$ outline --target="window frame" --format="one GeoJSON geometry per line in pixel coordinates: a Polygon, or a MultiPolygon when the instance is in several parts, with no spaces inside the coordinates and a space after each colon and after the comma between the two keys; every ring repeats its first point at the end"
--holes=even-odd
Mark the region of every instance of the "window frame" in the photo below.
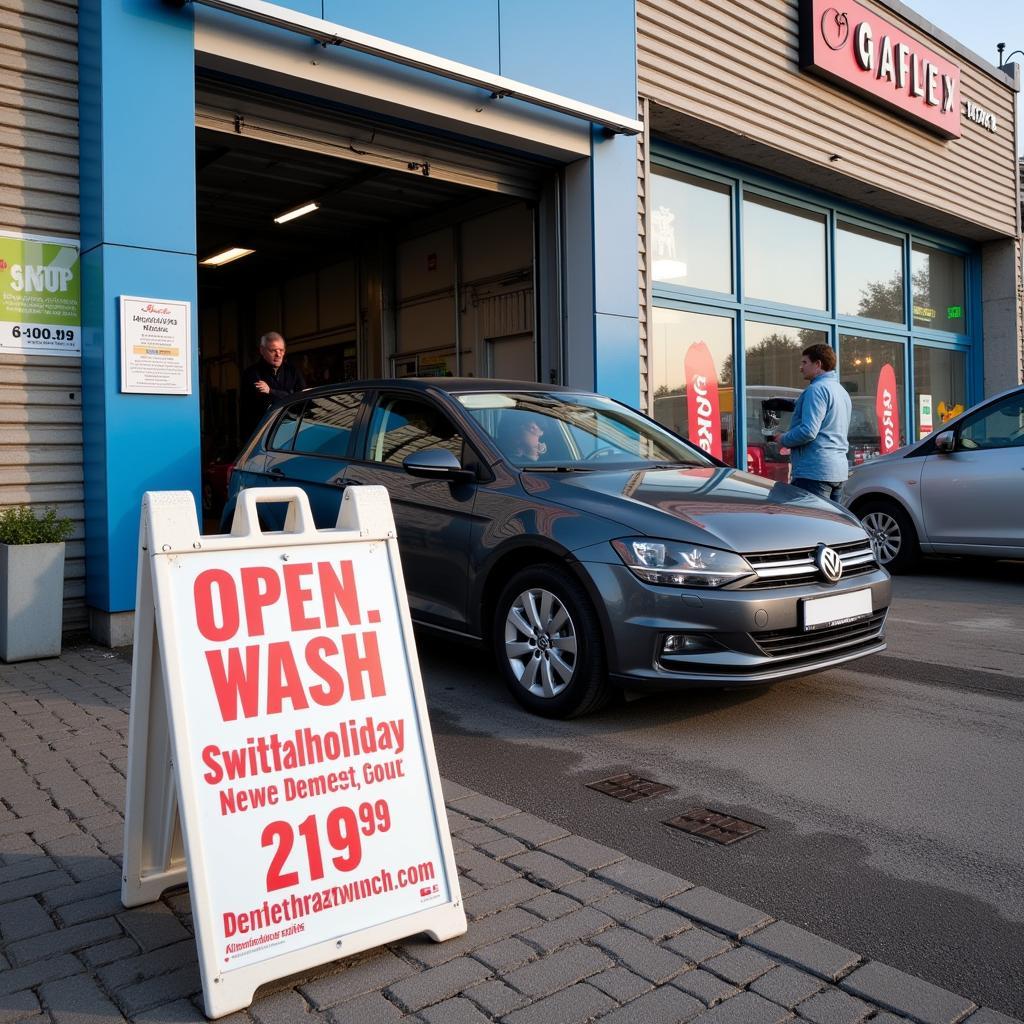
{"type": "MultiPolygon", "coordinates": [[[[734,292],[728,295],[649,281],[651,306],[733,318],[733,339],[735,446],[737,466],[745,468],[746,438],[745,324],[747,319],[824,332],[841,361],[841,333],[903,343],[905,435],[909,440],[913,426],[911,415],[915,374],[914,345],[958,350],[965,353],[967,401],[969,406],[979,402],[984,365],[981,341],[981,273],[979,249],[964,241],[934,232],[918,224],[881,215],[818,190],[793,185],[743,165],[708,157],[655,138],[650,145],[650,176],[664,168],[732,187],[731,247],[734,292]],[[765,300],[747,298],[743,268],[743,199],[749,193],[826,216],[826,310],[790,306],[765,300]],[[837,314],[837,233],[841,222],[889,236],[903,244],[903,324],[837,314]],[[922,244],[963,258],[965,270],[965,330],[964,334],[913,327],[912,253],[914,244],[922,244]]],[[[647,415],[653,416],[653,388],[649,388],[647,415]]],[[[655,343],[652,329],[648,331],[648,357],[655,343]]]]}

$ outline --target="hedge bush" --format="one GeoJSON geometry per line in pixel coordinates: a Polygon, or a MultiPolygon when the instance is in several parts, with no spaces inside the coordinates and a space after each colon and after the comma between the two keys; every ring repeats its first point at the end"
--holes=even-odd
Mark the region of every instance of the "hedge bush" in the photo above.
{"type": "Polygon", "coordinates": [[[39,543],[58,543],[67,540],[74,528],[72,520],[67,517],[58,517],[56,509],[51,507],[40,515],[31,508],[26,506],[5,508],[0,513],[0,544],[19,545],[39,543]]]}

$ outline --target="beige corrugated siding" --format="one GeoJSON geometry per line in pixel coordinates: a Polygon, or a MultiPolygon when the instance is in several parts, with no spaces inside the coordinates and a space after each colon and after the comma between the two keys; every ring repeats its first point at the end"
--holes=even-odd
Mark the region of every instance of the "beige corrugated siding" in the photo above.
{"type": "Polygon", "coordinates": [[[685,115],[678,123],[679,141],[700,142],[696,121],[723,130],[748,143],[768,147],[819,167],[834,179],[838,174],[941,212],[943,216],[979,227],[978,237],[1016,234],[1013,90],[879,5],[866,0],[864,4],[961,68],[961,94],[997,116],[1000,126],[994,134],[962,117],[962,138],[947,142],[861,98],[799,69],[798,0],[637,0],[638,68],[641,95],[652,101],[650,119],[655,132],[674,122],[671,116],[660,120],[658,107],[685,115]]]}
{"type": "MultiPolygon", "coordinates": [[[[79,232],[77,46],[77,3],[58,0],[0,0],[0,230],[76,238],[79,232]]],[[[84,513],[80,360],[75,359],[0,355],[0,507],[27,504],[40,509],[52,506],[75,521],[75,531],[66,548],[64,625],[67,630],[86,626],[84,546],[84,513]]]]}

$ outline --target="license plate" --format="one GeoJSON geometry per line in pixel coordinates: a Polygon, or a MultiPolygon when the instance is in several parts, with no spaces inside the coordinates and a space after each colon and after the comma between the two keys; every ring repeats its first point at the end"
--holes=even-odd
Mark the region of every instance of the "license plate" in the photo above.
{"type": "Polygon", "coordinates": [[[869,617],[872,613],[872,600],[870,589],[803,600],[803,631],[810,631],[839,626],[869,617]]]}

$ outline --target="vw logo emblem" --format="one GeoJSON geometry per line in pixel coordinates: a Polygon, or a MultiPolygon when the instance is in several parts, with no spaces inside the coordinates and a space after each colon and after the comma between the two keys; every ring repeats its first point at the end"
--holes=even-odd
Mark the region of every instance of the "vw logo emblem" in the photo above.
{"type": "Polygon", "coordinates": [[[838,553],[824,544],[818,544],[815,555],[815,563],[823,579],[830,583],[835,583],[841,578],[843,570],[843,563],[838,553]]]}

